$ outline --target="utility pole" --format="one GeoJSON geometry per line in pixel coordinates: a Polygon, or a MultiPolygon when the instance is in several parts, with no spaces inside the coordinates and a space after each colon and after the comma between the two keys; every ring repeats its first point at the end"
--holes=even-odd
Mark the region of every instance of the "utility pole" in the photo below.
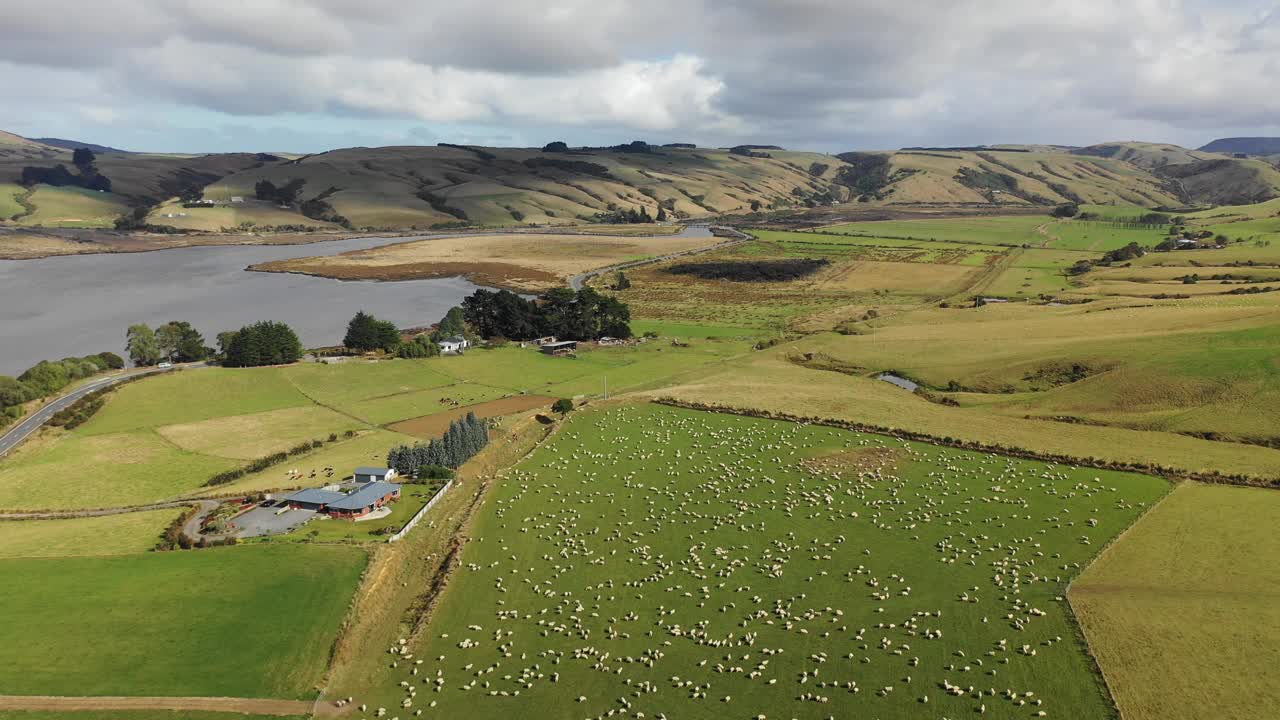
{"type": "Polygon", "coordinates": [[[603,388],[604,390],[603,395],[603,399],[608,400],[608,393],[607,376],[603,376],[603,388]]]}

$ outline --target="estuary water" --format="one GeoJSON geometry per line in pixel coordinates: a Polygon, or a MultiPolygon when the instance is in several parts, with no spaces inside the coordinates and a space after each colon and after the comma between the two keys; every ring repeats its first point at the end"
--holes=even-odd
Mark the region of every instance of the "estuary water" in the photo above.
{"type": "Polygon", "coordinates": [[[246,266],[267,261],[356,250],[405,241],[410,238],[361,238],[288,246],[220,246],[177,248],[145,252],[52,257],[34,260],[0,261],[0,375],[16,375],[38,361],[111,350],[124,356],[126,327],[139,322],[155,326],[173,320],[188,320],[214,347],[217,333],[261,320],[281,321],[291,325],[307,348],[339,343],[349,319],[360,309],[407,328],[437,322],[445,312],[479,287],[461,278],[392,282],[350,282],[292,274],[248,272],[246,266]]]}

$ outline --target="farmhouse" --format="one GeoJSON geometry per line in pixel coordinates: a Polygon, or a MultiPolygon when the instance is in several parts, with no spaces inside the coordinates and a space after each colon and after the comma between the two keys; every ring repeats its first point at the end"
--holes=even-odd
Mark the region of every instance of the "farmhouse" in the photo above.
{"type": "Polygon", "coordinates": [[[299,509],[323,512],[329,504],[345,498],[345,494],[337,490],[332,490],[317,488],[308,488],[289,495],[285,499],[291,509],[299,509]]]}
{"type": "Polygon", "coordinates": [[[400,485],[393,483],[375,481],[353,486],[344,486],[348,489],[355,488],[350,492],[344,492],[343,486],[333,486],[326,488],[310,488],[293,493],[284,499],[290,509],[310,510],[335,517],[353,519],[365,516],[374,510],[397,500],[400,496],[400,485]]]}
{"type": "Polygon", "coordinates": [[[378,482],[372,482],[364,485],[356,491],[328,505],[326,511],[329,516],[352,519],[361,517],[400,498],[400,485],[392,483],[378,482]]]}
{"type": "Polygon", "coordinates": [[[545,354],[554,356],[570,354],[575,352],[577,348],[577,341],[559,341],[546,343],[541,345],[541,351],[545,354]]]}
{"type": "Polygon", "coordinates": [[[469,346],[469,342],[462,336],[454,336],[441,340],[439,344],[442,354],[460,354],[469,346]]]}
{"type": "Polygon", "coordinates": [[[359,484],[373,482],[390,482],[398,475],[395,469],[362,466],[355,469],[353,481],[359,484]]]}

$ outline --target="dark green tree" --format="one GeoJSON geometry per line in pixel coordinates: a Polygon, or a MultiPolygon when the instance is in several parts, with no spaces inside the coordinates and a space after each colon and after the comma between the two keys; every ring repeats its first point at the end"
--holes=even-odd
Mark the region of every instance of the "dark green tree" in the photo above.
{"type": "Polygon", "coordinates": [[[360,310],[349,323],[343,345],[350,349],[365,352],[377,350],[394,351],[399,347],[401,342],[399,330],[391,323],[387,321],[382,321],[360,310]]]}
{"type": "Polygon", "coordinates": [[[124,366],[124,360],[118,355],[112,352],[106,351],[98,354],[98,357],[102,359],[107,369],[122,369],[124,366]]]}
{"type": "Polygon", "coordinates": [[[437,329],[433,335],[437,342],[443,339],[455,336],[461,336],[465,334],[466,328],[466,316],[464,308],[459,306],[455,306],[450,308],[438,324],[437,329]]]}
{"type": "Polygon", "coordinates": [[[236,332],[224,359],[224,365],[231,367],[247,367],[286,364],[293,363],[300,359],[303,353],[303,348],[295,332],[287,324],[269,321],[264,321],[247,326],[236,332]]]}
{"type": "Polygon", "coordinates": [[[38,396],[30,386],[14,378],[6,376],[0,376],[0,408],[22,405],[38,396]]]}
{"type": "Polygon", "coordinates": [[[73,164],[84,174],[86,170],[93,171],[96,158],[95,154],[89,148],[78,148],[73,151],[73,164]]]}
{"type": "Polygon", "coordinates": [[[19,376],[18,380],[29,388],[39,396],[47,396],[57,392],[68,385],[74,378],[63,363],[42,361],[19,376]]]}
{"type": "Polygon", "coordinates": [[[564,415],[570,412],[575,408],[572,400],[568,398],[561,398],[552,405],[552,410],[557,413],[564,415]]]}
{"type": "Polygon", "coordinates": [[[1065,203],[1055,207],[1050,213],[1051,216],[1057,218],[1069,218],[1074,217],[1079,214],[1080,209],[1077,203],[1065,203]]]}

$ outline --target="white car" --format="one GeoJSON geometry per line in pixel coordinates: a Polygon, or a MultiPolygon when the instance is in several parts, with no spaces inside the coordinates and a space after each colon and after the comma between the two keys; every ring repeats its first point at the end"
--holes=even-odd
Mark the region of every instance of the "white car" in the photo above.
{"type": "Polygon", "coordinates": [[[167,369],[172,367],[172,363],[167,361],[163,361],[165,362],[160,362],[157,366],[157,368],[162,369],[167,369]]]}

